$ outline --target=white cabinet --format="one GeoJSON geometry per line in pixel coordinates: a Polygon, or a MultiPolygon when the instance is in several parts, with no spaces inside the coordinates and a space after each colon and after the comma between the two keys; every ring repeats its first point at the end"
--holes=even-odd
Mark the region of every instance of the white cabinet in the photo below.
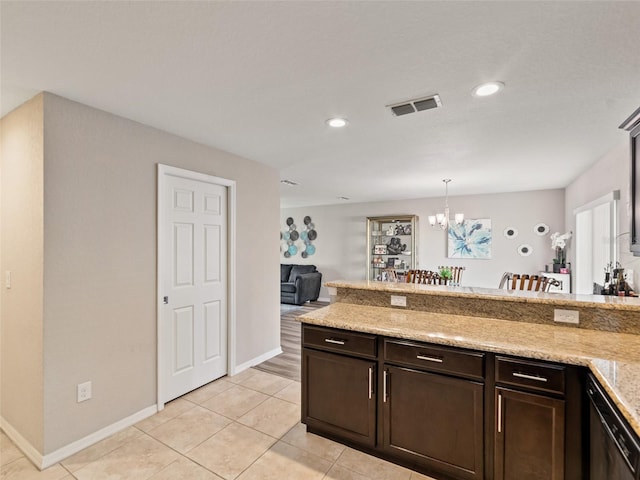
{"type": "Polygon", "coordinates": [[[547,272],[541,271],[540,274],[545,276],[559,281],[560,285],[559,287],[553,286],[549,287],[549,292],[562,293],[571,293],[571,274],[567,273],[566,274],[547,272]]]}

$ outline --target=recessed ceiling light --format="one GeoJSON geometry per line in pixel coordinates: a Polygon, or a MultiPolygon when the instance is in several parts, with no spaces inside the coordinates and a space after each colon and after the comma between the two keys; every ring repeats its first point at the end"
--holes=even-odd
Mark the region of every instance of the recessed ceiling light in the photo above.
{"type": "Polygon", "coordinates": [[[286,185],[289,186],[295,186],[299,184],[295,182],[290,180],[284,179],[280,181],[281,183],[286,185]]]}
{"type": "Polygon", "coordinates": [[[326,123],[330,126],[336,128],[340,128],[346,126],[348,122],[347,121],[346,119],[335,117],[337,118],[333,118],[326,120],[326,123]]]}
{"type": "Polygon", "coordinates": [[[490,82],[482,84],[474,88],[473,95],[477,97],[483,97],[492,95],[498,92],[504,88],[504,83],[495,81],[497,82],[490,82]]]}

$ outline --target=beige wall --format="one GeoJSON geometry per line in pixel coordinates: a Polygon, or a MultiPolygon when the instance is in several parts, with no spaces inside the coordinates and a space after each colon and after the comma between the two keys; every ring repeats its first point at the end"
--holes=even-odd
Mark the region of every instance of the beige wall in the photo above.
{"type": "Polygon", "coordinates": [[[637,290],[640,279],[640,257],[634,257],[630,251],[630,224],[631,220],[630,211],[630,164],[631,158],[628,133],[620,130],[621,139],[620,144],[606,154],[597,162],[569,185],[566,189],[566,221],[569,228],[575,231],[575,217],[573,213],[574,209],[593,201],[615,190],[620,190],[620,199],[618,211],[618,250],[619,260],[623,268],[634,270],[634,282],[637,290]]]}
{"type": "MultiPolygon", "coordinates": [[[[40,409],[32,423],[45,430],[36,447],[46,455],[156,403],[156,171],[158,162],[237,181],[237,321],[236,364],[240,365],[279,347],[278,239],[279,174],[272,168],[50,94],[44,93],[44,222],[42,216],[42,128],[40,132],[40,176],[29,181],[40,185],[40,215],[34,226],[41,246],[34,277],[40,279],[39,300],[42,296],[42,228],[44,224],[44,308],[33,314],[44,324],[44,338],[26,349],[44,360],[44,392],[33,396],[40,409]],[[93,384],[93,399],[82,403],[76,403],[76,384],[90,380],[93,384]]],[[[33,340],[23,332],[13,333],[6,340],[20,350],[33,340]]],[[[17,352],[6,355],[12,365],[25,354],[17,352]]],[[[9,183],[14,181],[9,171],[3,178],[9,183]]],[[[26,260],[15,270],[27,269],[26,260]]]]}
{"type": "MultiPolygon", "coordinates": [[[[536,272],[552,261],[553,253],[548,235],[540,236],[534,233],[533,226],[540,222],[548,224],[552,232],[564,230],[564,190],[551,190],[450,197],[449,202],[452,217],[455,212],[463,212],[467,218],[492,218],[492,258],[488,260],[472,259],[447,259],[446,233],[441,230],[432,228],[428,223],[427,216],[444,210],[444,198],[431,198],[385,202],[377,202],[282,209],[280,215],[280,228],[284,231],[286,218],[292,216],[297,225],[302,225],[302,219],[307,215],[311,216],[318,232],[315,255],[303,260],[299,254],[287,259],[280,255],[281,263],[311,263],[316,265],[323,274],[323,282],[338,279],[357,280],[366,278],[366,217],[383,215],[412,214],[419,216],[418,257],[419,268],[434,269],[439,265],[459,265],[467,268],[463,275],[463,285],[493,288],[497,287],[504,271],[521,272],[536,272]],[[516,248],[523,243],[533,246],[533,253],[527,257],[520,256],[516,248]],[[507,226],[515,227],[520,232],[515,239],[507,239],[502,234],[507,226]]],[[[321,297],[328,297],[327,289],[323,287],[321,297]]]]}
{"type": "Polygon", "coordinates": [[[39,95],[4,117],[0,122],[1,155],[0,159],[1,187],[0,244],[0,270],[2,274],[0,310],[0,414],[3,420],[16,430],[40,452],[43,448],[43,196],[43,96],[39,95]],[[12,271],[12,289],[5,289],[5,271],[12,271]]]}

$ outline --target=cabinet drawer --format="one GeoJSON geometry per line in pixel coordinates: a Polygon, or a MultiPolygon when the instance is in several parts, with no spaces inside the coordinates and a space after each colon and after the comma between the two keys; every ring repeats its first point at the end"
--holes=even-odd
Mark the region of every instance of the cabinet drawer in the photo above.
{"type": "Polygon", "coordinates": [[[559,365],[497,356],[495,361],[496,363],[496,383],[526,388],[526,389],[559,394],[565,394],[565,381],[566,367],[559,365]]]}
{"type": "Polygon", "coordinates": [[[417,367],[423,370],[449,373],[479,379],[484,379],[484,353],[444,347],[438,347],[426,344],[384,339],[384,360],[388,362],[417,367]]]}
{"type": "Polygon", "coordinates": [[[376,336],[368,334],[352,332],[343,330],[311,326],[303,324],[302,341],[304,346],[333,352],[337,352],[369,358],[376,358],[377,354],[377,345],[376,336]]]}

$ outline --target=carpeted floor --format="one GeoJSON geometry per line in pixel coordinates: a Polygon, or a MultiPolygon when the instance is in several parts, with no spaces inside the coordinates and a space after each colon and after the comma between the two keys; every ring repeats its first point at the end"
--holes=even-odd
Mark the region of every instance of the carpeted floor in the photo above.
{"type": "Polygon", "coordinates": [[[283,353],[273,358],[254,367],[254,368],[290,379],[300,381],[301,371],[301,324],[295,318],[298,316],[328,305],[330,304],[326,302],[307,302],[301,306],[281,304],[281,344],[283,353]]]}

